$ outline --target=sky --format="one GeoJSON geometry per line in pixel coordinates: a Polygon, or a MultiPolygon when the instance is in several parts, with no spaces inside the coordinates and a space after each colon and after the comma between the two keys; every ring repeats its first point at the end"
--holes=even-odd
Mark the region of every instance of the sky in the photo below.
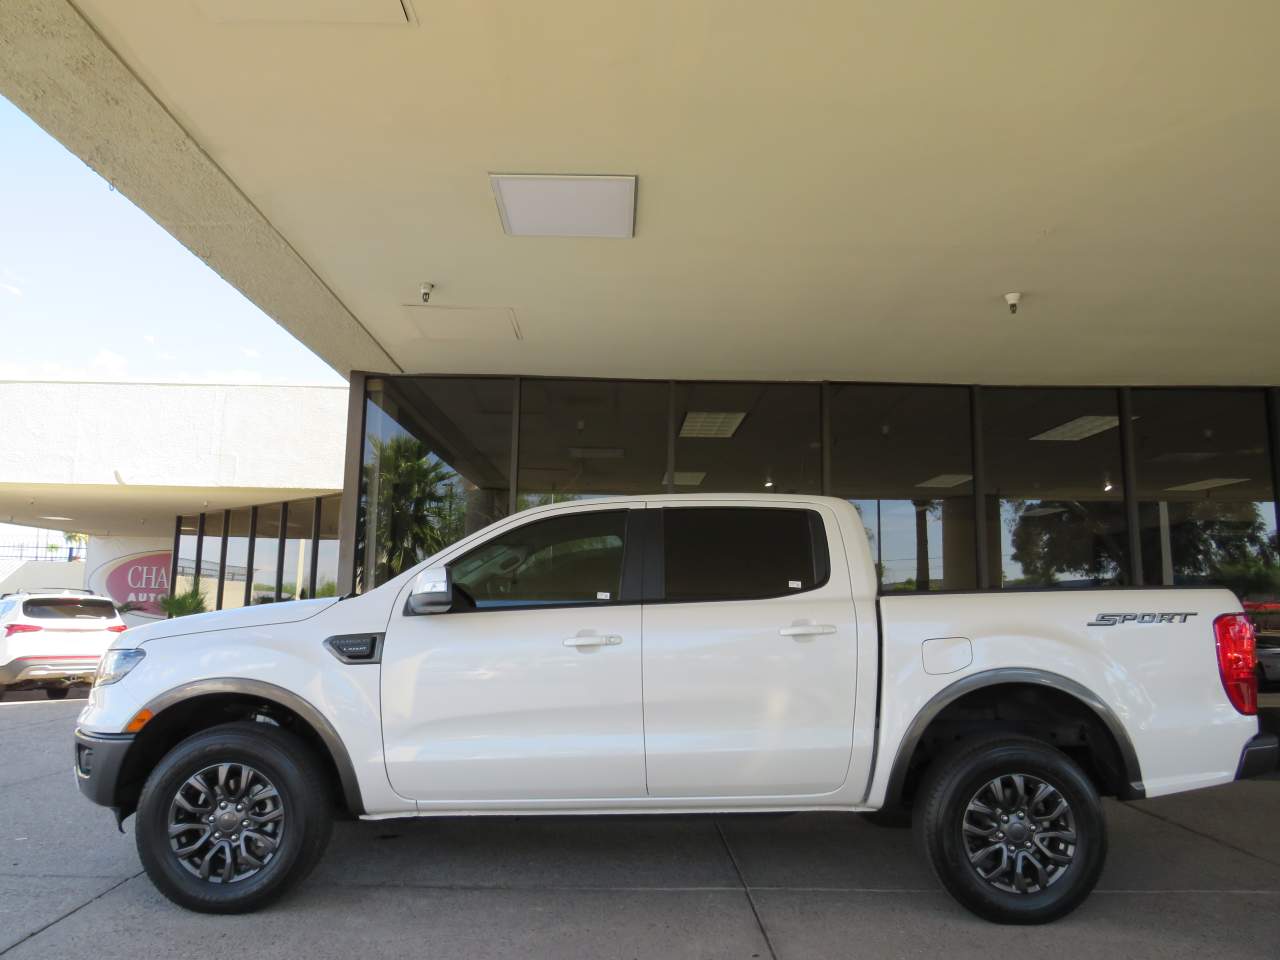
{"type": "Polygon", "coordinates": [[[0,96],[0,379],[273,383],[344,385],[342,378],[94,172],[0,96]]]}

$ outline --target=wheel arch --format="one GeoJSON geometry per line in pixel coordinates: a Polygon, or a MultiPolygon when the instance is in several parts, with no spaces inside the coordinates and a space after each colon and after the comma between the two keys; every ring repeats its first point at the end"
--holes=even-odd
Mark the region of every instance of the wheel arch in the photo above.
{"type": "Polygon", "coordinates": [[[1055,698],[1069,698],[1105,737],[1104,746],[1114,753],[1106,760],[1117,769],[1107,779],[1112,791],[1123,800],[1142,799],[1145,793],[1138,756],[1129,736],[1118,716],[1097,694],[1075,680],[1052,672],[1031,668],[997,668],[970,675],[955,682],[937,693],[919,710],[899,743],[890,772],[883,807],[888,808],[899,806],[904,800],[915,762],[931,733],[936,734],[939,721],[946,721],[948,708],[958,708],[976,697],[993,698],[999,691],[1030,690],[1048,693],[1055,698]]]}
{"type": "Polygon", "coordinates": [[[117,791],[117,815],[122,819],[134,811],[142,784],[162,755],[189,735],[230,720],[259,717],[289,728],[309,742],[327,765],[337,798],[350,813],[357,816],[365,812],[357,776],[344,742],[328,719],[310,701],[283,687],[263,681],[241,678],[209,678],[182,684],[153,697],[142,709],[152,712],[152,717],[141,730],[124,759],[117,791]]]}

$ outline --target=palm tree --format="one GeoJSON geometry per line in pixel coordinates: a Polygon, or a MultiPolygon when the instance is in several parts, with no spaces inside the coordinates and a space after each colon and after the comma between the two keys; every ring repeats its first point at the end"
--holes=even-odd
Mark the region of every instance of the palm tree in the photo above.
{"type": "Polygon", "coordinates": [[[366,528],[371,514],[376,527],[373,533],[375,577],[373,582],[381,583],[463,536],[465,502],[456,486],[457,474],[435,456],[425,442],[407,434],[388,439],[370,438],[373,455],[365,466],[365,499],[374,498],[373,510],[366,509],[366,528]]]}

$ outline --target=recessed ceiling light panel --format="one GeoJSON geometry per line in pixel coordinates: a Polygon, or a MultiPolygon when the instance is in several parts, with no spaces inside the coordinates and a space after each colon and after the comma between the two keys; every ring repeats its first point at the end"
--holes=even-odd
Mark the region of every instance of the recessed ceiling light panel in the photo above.
{"type": "Polygon", "coordinates": [[[629,238],[634,235],[636,176],[491,174],[490,181],[504,232],[510,236],[629,238]]]}
{"type": "Polygon", "coordinates": [[[1032,440],[1051,441],[1077,441],[1116,428],[1120,417],[1112,416],[1088,415],[1079,417],[1031,437],[1032,440]]]}
{"type": "MultiPolygon", "coordinates": [[[[674,485],[687,487],[700,486],[704,480],[706,475],[706,471],[674,471],[674,485]]],[[[664,485],[673,475],[669,473],[664,476],[664,485]]]]}
{"type": "Polygon", "coordinates": [[[952,488],[963,484],[972,480],[972,475],[966,474],[941,474],[916,484],[917,488],[952,488]]]}
{"type": "Polygon", "coordinates": [[[1164,488],[1168,491],[1175,492],[1199,492],[1249,481],[1248,478],[1212,478],[1164,488]]]}
{"type": "Polygon", "coordinates": [[[692,439],[701,439],[706,438],[723,439],[732,438],[746,416],[746,412],[702,411],[690,411],[685,414],[679,433],[679,438],[692,439]]]}

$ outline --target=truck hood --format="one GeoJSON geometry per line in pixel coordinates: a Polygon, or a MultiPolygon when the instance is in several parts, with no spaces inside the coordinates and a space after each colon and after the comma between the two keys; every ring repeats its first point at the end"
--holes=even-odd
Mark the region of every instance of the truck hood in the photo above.
{"type": "Polygon", "coordinates": [[[151,640],[218,631],[291,623],[309,619],[338,602],[337,598],[320,598],[314,599],[264,604],[180,617],[132,628],[123,633],[112,646],[116,649],[137,647],[151,640]]]}

